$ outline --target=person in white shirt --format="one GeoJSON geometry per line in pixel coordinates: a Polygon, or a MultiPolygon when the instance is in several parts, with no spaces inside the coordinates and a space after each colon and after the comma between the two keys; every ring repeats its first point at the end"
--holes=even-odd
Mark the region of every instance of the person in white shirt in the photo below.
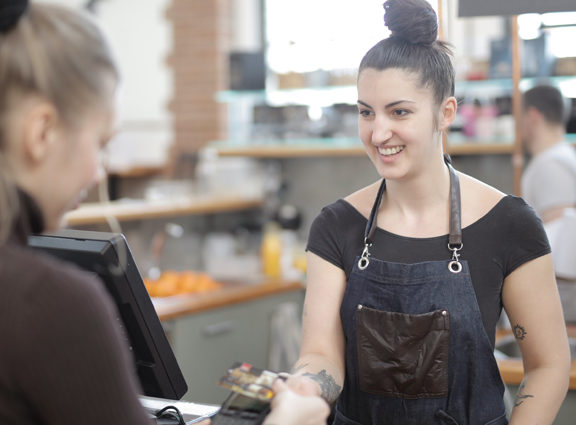
{"type": "Polygon", "coordinates": [[[523,96],[524,115],[523,120],[523,142],[528,152],[532,157],[522,176],[522,196],[534,209],[543,222],[551,247],[555,270],[566,320],[570,322],[576,322],[576,148],[566,141],[565,123],[569,113],[566,100],[557,88],[547,85],[539,85],[525,92],[523,96]]]}
{"type": "Polygon", "coordinates": [[[565,209],[576,207],[576,150],[565,139],[565,119],[567,115],[564,98],[559,90],[552,86],[541,85],[524,92],[524,99],[523,139],[526,147],[532,158],[525,170],[522,179],[522,196],[528,204],[532,206],[543,221],[548,223],[564,215],[565,209]]]}

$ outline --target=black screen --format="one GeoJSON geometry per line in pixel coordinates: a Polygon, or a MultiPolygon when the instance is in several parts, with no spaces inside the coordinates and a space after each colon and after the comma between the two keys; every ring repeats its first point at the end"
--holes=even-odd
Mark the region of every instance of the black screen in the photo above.
{"type": "Polygon", "coordinates": [[[176,400],[181,398],[187,392],[187,385],[171,348],[123,234],[74,230],[61,230],[54,233],[30,236],[28,242],[30,246],[69,262],[74,263],[81,268],[98,275],[105,285],[108,292],[116,304],[120,317],[121,324],[127,337],[133,357],[136,371],[143,391],[143,395],[176,400]]]}

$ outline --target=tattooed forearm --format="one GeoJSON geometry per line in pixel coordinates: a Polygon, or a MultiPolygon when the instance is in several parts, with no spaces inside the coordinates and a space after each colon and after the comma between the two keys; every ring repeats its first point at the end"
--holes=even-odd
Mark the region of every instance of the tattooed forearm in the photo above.
{"type": "Polygon", "coordinates": [[[308,366],[309,366],[309,363],[303,363],[301,364],[297,364],[292,368],[291,373],[293,373],[294,374],[308,366]]]}
{"type": "Polygon", "coordinates": [[[523,381],[518,390],[517,397],[516,395],[515,407],[519,406],[525,402],[523,401],[525,401],[530,398],[534,398],[534,396],[529,394],[525,394],[524,392],[525,382],[524,383],[523,381]]]}
{"type": "Polygon", "coordinates": [[[524,327],[518,324],[516,324],[513,328],[514,336],[515,334],[516,339],[520,340],[524,340],[527,334],[527,333],[524,327]]]}
{"type": "Polygon", "coordinates": [[[328,375],[325,369],[316,374],[308,373],[302,375],[312,379],[317,382],[320,386],[322,391],[322,397],[330,404],[336,401],[339,395],[341,390],[341,386],[336,383],[332,375],[328,375]]]}

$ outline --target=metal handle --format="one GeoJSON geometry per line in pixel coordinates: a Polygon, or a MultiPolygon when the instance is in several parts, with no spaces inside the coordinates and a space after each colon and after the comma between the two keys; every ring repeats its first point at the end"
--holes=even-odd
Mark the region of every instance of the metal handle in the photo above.
{"type": "Polygon", "coordinates": [[[204,336],[209,337],[219,336],[228,333],[232,332],[234,328],[234,325],[232,321],[228,321],[219,323],[209,325],[203,328],[202,333],[204,336]]]}

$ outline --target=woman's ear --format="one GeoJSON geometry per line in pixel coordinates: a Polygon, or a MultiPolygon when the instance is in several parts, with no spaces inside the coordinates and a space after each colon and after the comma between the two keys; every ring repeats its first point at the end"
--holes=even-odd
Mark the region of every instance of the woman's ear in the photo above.
{"type": "Polygon", "coordinates": [[[457,100],[452,95],[442,102],[440,112],[440,117],[438,129],[439,131],[443,131],[447,130],[454,120],[456,116],[457,108],[457,100]]]}
{"type": "Polygon", "coordinates": [[[57,131],[58,115],[56,110],[53,105],[45,101],[36,101],[27,110],[24,122],[23,143],[23,154],[26,161],[33,164],[40,163],[49,156],[54,146],[57,136],[57,131]]]}

